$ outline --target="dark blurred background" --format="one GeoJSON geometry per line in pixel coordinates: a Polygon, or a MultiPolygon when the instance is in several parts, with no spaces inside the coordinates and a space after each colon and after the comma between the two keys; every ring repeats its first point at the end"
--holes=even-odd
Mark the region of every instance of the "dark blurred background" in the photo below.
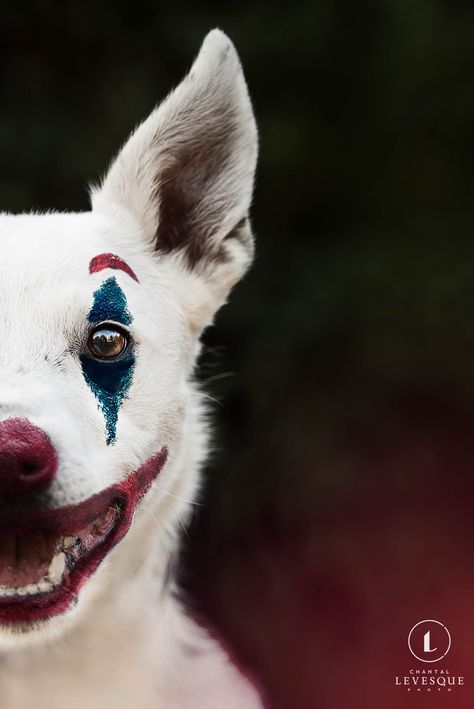
{"type": "Polygon", "coordinates": [[[54,3],[44,0],[33,5],[3,4],[0,28],[0,210],[87,209],[86,183],[97,179],[133,126],[182,78],[208,29],[218,25],[231,36],[241,55],[260,127],[261,151],[253,216],[258,242],[257,263],[207,334],[199,375],[214,403],[216,433],[203,496],[183,552],[182,576],[191,607],[223,636],[237,659],[264,686],[269,706],[279,709],[393,709],[407,705],[473,707],[473,628],[472,424],[474,419],[474,242],[473,238],[474,76],[474,5],[466,0],[316,0],[283,4],[238,2],[224,10],[221,3],[54,3]],[[394,685],[394,677],[415,666],[405,644],[409,628],[423,618],[437,618],[450,628],[454,642],[445,668],[466,676],[466,688],[415,696],[394,685]]]}

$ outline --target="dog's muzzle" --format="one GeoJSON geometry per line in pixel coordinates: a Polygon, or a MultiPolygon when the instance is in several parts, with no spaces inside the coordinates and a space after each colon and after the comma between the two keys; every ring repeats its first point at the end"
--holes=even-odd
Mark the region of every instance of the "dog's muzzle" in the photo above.
{"type": "Polygon", "coordinates": [[[47,491],[55,477],[58,465],[55,450],[46,434],[26,419],[17,418],[3,421],[0,425],[0,625],[23,626],[45,620],[62,613],[75,604],[81,587],[96,570],[105,557],[128,532],[138,504],[158,475],[167,460],[167,448],[163,447],[136,470],[131,472],[119,482],[76,504],[58,508],[45,505],[41,494],[47,491]]]}

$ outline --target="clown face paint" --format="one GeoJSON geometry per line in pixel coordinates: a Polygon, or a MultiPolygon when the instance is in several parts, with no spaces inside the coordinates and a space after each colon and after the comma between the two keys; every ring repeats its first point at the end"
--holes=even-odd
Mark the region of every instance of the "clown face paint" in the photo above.
{"type": "Polygon", "coordinates": [[[88,320],[92,323],[108,321],[113,321],[128,325],[132,322],[132,317],[128,310],[127,305],[126,297],[123,291],[118,284],[115,277],[109,277],[94,294],[94,299],[93,304],[88,316],[88,320]]]}
{"type": "MultiPolygon", "coordinates": [[[[101,360],[85,354],[81,354],[80,359],[85,380],[93,392],[104,415],[107,435],[106,440],[107,445],[114,443],[116,436],[116,428],[119,409],[130,387],[135,363],[135,355],[129,345],[120,356],[112,360],[101,360]]],[[[116,280],[114,276],[104,282],[94,294],[93,304],[88,316],[89,323],[114,322],[129,325],[133,318],[128,310],[126,297],[116,280]]]]}
{"type": "Polygon", "coordinates": [[[104,253],[94,257],[90,262],[89,267],[89,273],[92,274],[108,268],[113,269],[122,270],[139,283],[139,280],[132,268],[122,259],[117,255],[110,253],[104,253]]]}

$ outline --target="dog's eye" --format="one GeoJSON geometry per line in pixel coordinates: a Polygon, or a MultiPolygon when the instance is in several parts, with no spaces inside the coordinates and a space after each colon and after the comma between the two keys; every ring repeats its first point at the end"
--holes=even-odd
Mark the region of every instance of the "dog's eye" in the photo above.
{"type": "Polygon", "coordinates": [[[129,343],[129,339],[126,333],[111,325],[101,325],[92,331],[88,339],[87,347],[90,353],[97,359],[110,360],[117,358],[124,352],[129,343]]]}

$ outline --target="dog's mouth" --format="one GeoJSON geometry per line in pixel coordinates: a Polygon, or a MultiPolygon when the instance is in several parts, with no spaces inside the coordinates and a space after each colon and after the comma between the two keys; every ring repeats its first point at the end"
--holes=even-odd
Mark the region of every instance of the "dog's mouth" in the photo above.
{"type": "Polygon", "coordinates": [[[112,533],[120,515],[120,506],[118,500],[116,506],[108,508],[91,523],[79,530],[71,529],[66,534],[45,530],[17,533],[7,529],[0,532],[0,598],[13,598],[48,593],[67,580],[80,561],[86,559],[112,533]]]}
{"type": "Polygon", "coordinates": [[[15,624],[26,624],[47,619],[64,612],[76,601],[80,588],[95,571],[106,555],[125,535],[130,527],[137,504],[150,487],[162,468],[167,458],[167,451],[164,447],[160,452],[131,474],[122,482],[112,486],[75,505],[52,510],[38,509],[0,509],[0,623],[15,624]]]}

